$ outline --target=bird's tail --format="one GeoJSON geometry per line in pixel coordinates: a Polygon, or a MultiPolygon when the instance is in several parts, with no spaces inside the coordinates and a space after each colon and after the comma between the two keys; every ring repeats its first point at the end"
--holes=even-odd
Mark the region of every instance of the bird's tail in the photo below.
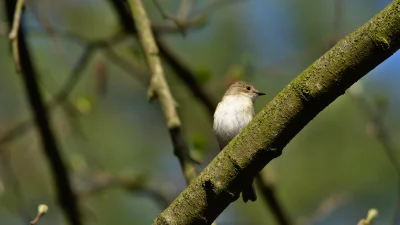
{"type": "Polygon", "coordinates": [[[257,197],[253,183],[249,185],[244,188],[242,192],[242,198],[245,203],[249,201],[249,200],[254,202],[255,200],[256,202],[257,197]]]}

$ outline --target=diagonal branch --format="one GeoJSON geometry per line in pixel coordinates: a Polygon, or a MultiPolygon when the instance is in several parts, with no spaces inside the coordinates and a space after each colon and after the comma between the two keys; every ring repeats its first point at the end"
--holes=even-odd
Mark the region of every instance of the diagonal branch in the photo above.
{"type": "Polygon", "coordinates": [[[281,204],[275,194],[275,190],[273,184],[269,183],[262,175],[263,174],[258,174],[255,179],[258,186],[261,192],[261,196],[264,198],[266,203],[272,212],[272,213],[276,219],[279,225],[287,225],[291,224],[287,215],[284,211],[281,205],[281,204]]]}
{"type": "Polygon", "coordinates": [[[18,0],[16,3],[13,21],[11,32],[9,34],[9,38],[12,44],[12,48],[14,60],[15,68],[18,73],[21,71],[21,66],[19,53],[18,46],[19,46],[18,41],[18,34],[20,29],[22,14],[23,9],[24,5],[24,0],[18,0]]]}
{"type": "MultiPolygon", "coordinates": [[[[49,102],[47,108],[51,109],[65,102],[70,94],[77,85],[82,77],[82,73],[84,69],[90,60],[93,52],[94,52],[94,48],[90,47],[87,47],[82,55],[78,60],[72,70],[68,80],[67,81],[49,102]]],[[[0,137],[0,147],[14,140],[19,137],[26,132],[32,127],[33,123],[30,119],[26,119],[16,125],[0,137]]],[[[4,151],[4,149],[0,149],[0,151],[4,151]]]]}
{"type": "Polygon", "coordinates": [[[138,177],[133,176],[115,175],[105,172],[96,174],[89,179],[90,184],[85,187],[78,189],[78,197],[85,198],[109,188],[120,188],[133,193],[141,193],[147,196],[156,202],[162,209],[166,208],[170,204],[171,200],[165,196],[162,192],[147,186],[144,182],[144,175],[136,176],[138,177]]]}
{"type": "Polygon", "coordinates": [[[272,160],[282,154],[282,150],[290,141],[296,135],[320,112],[337,98],[343,94],[345,90],[390,56],[400,48],[400,0],[395,0],[368,22],[340,41],[283,89],[230,143],[174,201],[169,207],[156,217],[153,224],[210,224],[229,204],[238,199],[244,183],[249,177],[253,177],[272,160]]]}
{"type": "MultiPolygon", "coordinates": [[[[63,161],[54,133],[51,128],[47,111],[44,105],[36,77],[37,77],[36,72],[29,53],[24,32],[21,29],[18,33],[18,51],[20,59],[21,71],[22,71],[21,78],[25,88],[27,98],[37,125],[40,136],[43,146],[44,153],[50,165],[59,202],[64,211],[69,222],[73,225],[81,225],[81,219],[78,207],[78,203],[75,195],[72,189],[70,180],[68,176],[67,169],[63,161]]],[[[14,11],[16,1],[6,1],[7,12],[9,21],[12,21],[12,14],[14,11]]]]}
{"type": "Polygon", "coordinates": [[[160,54],[165,61],[174,71],[177,76],[182,80],[192,93],[199,101],[201,103],[205,106],[212,119],[212,117],[217,104],[217,102],[208,95],[196,79],[193,73],[178,56],[165,42],[161,40],[160,36],[156,36],[157,44],[159,48],[160,54]]]}
{"type": "Polygon", "coordinates": [[[189,18],[190,14],[195,6],[196,4],[196,0],[181,0],[181,2],[178,13],[177,17],[182,19],[186,19],[189,18]]]}
{"type": "Polygon", "coordinates": [[[194,161],[190,158],[189,151],[181,132],[181,125],[176,108],[176,104],[174,100],[164,76],[164,74],[160,59],[158,55],[158,50],[146,12],[140,0],[129,0],[129,2],[134,20],[138,33],[139,39],[144,52],[150,72],[150,83],[148,93],[149,98],[152,99],[157,98],[161,105],[174,147],[174,154],[178,157],[180,164],[185,176],[186,181],[188,184],[197,176],[197,172],[194,161]]]}

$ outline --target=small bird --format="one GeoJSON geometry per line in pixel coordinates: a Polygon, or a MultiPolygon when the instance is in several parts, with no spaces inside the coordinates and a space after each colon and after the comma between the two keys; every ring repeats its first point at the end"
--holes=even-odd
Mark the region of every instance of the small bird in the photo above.
{"type": "MultiPolygon", "coordinates": [[[[214,119],[213,128],[215,133],[221,150],[250,122],[253,118],[255,114],[253,105],[257,97],[265,94],[258,91],[252,84],[242,81],[237,81],[230,86],[223,97],[221,102],[218,105],[214,114],[214,119]]],[[[256,201],[257,198],[253,184],[250,184],[242,190],[242,197],[244,202],[251,201],[256,201]]]]}

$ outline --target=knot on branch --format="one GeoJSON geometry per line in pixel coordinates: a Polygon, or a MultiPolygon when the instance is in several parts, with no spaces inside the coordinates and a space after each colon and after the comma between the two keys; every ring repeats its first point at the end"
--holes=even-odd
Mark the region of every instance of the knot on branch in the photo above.
{"type": "Polygon", "coordinates": [[[375,46],[379,48],[380,50],[385,51],[389,50],[390,48],[390,44],[388,40],[383,36],[379,34],[375,35],[372,39],[373,43],[374,41],[375,46]]]}
{"type": "Polygon", "coordinates": [[[242,168],[236,160],[229,154],[227,154],[227,156],[229,160],[232,164],[234,167],[236,172],[238,172],[242,171],[242,168]]]}
{"type": "Polygon", "coordinates": [[[207,175],[206,176],[202,185],[203,188],[206,193],[207,202],[212,202],[212,199],[214,199],[216,195],[214,191],[214,187],[215,187],[211,180],[211,177],[207,175]]]}
{"type": "Polygon", "coordinates": [[[305,84],[309,78],[310,77],[302,77],[302,76],[297,79],[301,79],[301,80],[297,82],[293,82],[291,85],[293,90],[298,97],[299,97],[302,102],[307,102],[311,99],[313,98],[313,94],[309,87],[305,84]]]}

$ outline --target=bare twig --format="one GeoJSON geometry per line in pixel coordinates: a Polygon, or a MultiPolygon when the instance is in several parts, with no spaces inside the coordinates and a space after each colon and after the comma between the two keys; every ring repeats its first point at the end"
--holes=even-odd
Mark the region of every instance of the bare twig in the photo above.
{"type": "Polygon", "coordinates": [[[138,65],[134,65],[133,62],[129,61],[124,58],[120,56],[110,47],[104,49],[105,54],[108,60],[109,60],[122,69],[129,75],[141,84],[147,86],[148,82],[145,76],[147,76],[148,72],[145,68],[138,65]]]}
{"type": "Polygon", "coordinates": [[[174,153],[178,158],[188,184],[197,176],[197,172],[194,161],[190,156],[189,151],[181,132],[181,125],[176,108],[176,104],[165,79],[163,69],[158,54],[158,48],[155,42],[153,34],[151,30],[150,21],[148,20],[146,12],[140,0],[129,0],[130,5],[135,23],[137,28],[139,39],[148,63],[151,78],[148,93],[149,99],[157,98],[161,105],[172,140],[174,148],[174,153]]]}
{"type": "Polygon", "coordinates": [[[166,208],[170,204],[171,200],[166,197],[160,192],[145,185],[143,180],[144,180],[142,176],[135,177],[123,175],[119,176],[114,176],[109,173],[99,173],[92,178],[90,185],[86,187],[79,190],[78,193],[79,197],[84,198],[106,189],[115,187],[117,188],[121,188],[130,192],[135,193],[142,193],[148,196],[159,204],[162,209],[166,208]]]}
{"type": "Polygon", "coordinates": [[[358,223],[357,225],[372,225],[372,221],[378,216],[378,211],[375,209],[370,209],[368,212],[367,218],[365,219],[361,219],[358,223]]]}
{"type": "Polygon", "coordinates": [[[382,148],[392,166],[394,171],[396,175],[396,194],[397,194],[395,207],[394,211],[393,224],[398,224],[400,221],[399,214],[400,216],[400,165],[397,160],[397,156],[396,152],[398,151],[393,143],[389,134],[384,124],[384,112],[370,105],[368,101],[363,93],[363,87],[361,83],[356,83],[358,84],[353,85],[348,94],[354,99],[361,111],[367,118],[371,123],[373,127],[372,136],[378,141],[379,141],[383,148],[382,148]]]}
{"type": "Polygon", "coordinates": [[[40,220],[42,216],[46,214],[48,210],[48,206],[44,204],[42,204],[38,206],[38,211],[36,217],[35,216],[34,220],[30,221],[30,225],[35,225],[40,220]]]}
{"type": "MultiPolygon", "coordinates": [[[[80,58],[75,65],[67,81],[61,88],[53,98],[49,101],[48,106],[49,110],[50,110],[63,103],[67,100],[70,94],[80,81],[81,75],[84,69],[90,60],[94,49],[90,47],[87,47],[84,52],[80,58]]],[[[31,118],[21,122],[12,128],[0,137],[0,147],[12,141],[21,136],[31,128],[33,124],[31,118]]]]}
{"type": "Polygon", "coordinates": [[[181,20],[185,20],[190,17],[189,16],[191,12],[195,5],[196,0],[181,0],[181,2],[177,17],[183,19],[181,20]]]}
{"type": "Polygon", "coordinates": [[[181,20],[181,18],[174,16],[166,12],[158,1],[159,0],[153,0],[153,2],[156,7],[164,19],[168,19],[172,21],[176,25],[180,32],[181,32],[182,36],[185,36],[186,34],[186,27],[184,24],[184,20],[181,20]]]}
{"type": "Polygon", "coordinates": [[[18,34],[20,27],[21,23],[22,11],[24,4],[24,0],[18,0],[15,7],[14,17],[12,27],[12,29],[9,35],[9,38],[12,43],[13,54],[15,66],[15,68],[18,73],[21,72],[21,68],[19,52],[18,47],[18,34]]]}
{"type": "Polygon", "coordinates": [[[256,177],[256,182],[261,192],[261,195],[264,199],[267,205],[268,205],[279,225],[287,225],[291,224],[287,214],[283,211],[281,204],[276,197],[274,192],[274,188],[273,184],[268,182],[262,175],[263,174],[258,174],[256,177]]]}
{"type": "MultiPolygon", "coordinates": [[[[21,78],[26,92],[26,96],[32,111],[40,136],[43,146],[44,153],[51,168],[53,179],[59,202],[66,215],[66,216],[71,225],[81,225],[81,220],[77,200],[71,186],[66,167],[62,159],[55,136],[51,128],[47,111],[43,103],[42,97],[36,77],[37,75],[28,50],[23,29],[20,29],[18,33],[18,52],[20,57],[21,69],[22,73],[21,78]]],[[[12,15],[15,11],[16,0],[12,1],[6,1],[7,14],[9,21],[12,21],[13,17],[12,15]]]]}
{"type": "Polygon", "coordinates": [[[210,17],[213,12],[217,10],[226,5],[234,3],[243,2],[243,0],[216,0],[210,3],[203,8],[196,11],[193,16],[189,16],[189,13],[194,4],[193,0],[187,0],[188,3],[182,2],[179,13],[176,17],[165,12],[159,4],[157,6],[157,0],[152,0],[156,2],[156,6],[164,18],[169,19],[174,22],[175,26],[171,26],[168,24],[156,24],[152,25],[152,28],[155,33],[167,33],[169,32],[176,33],[178,30],[181,34],[185,35],[188,29],[192,29],[199,28],[205,25],[208,17],[210,17]],[[186,14],[186,18],[182,16],[186,14]],[[184,10],[188,10],[185,13],[184,10]]]}
{"type": "Polygon", "coordinates": [[[148,96],[150,100],[157,97],[162,107],[173,144],[174,148],[174,153],[178,158],[187,183],[188,184],[196,178],[198,173],[195,166],[195,162],[191,157],[187,146],[181,132],[180,121],[176,109],[176,103],[171,94],[167,83],[164,77],[163,69],[158,54],[158,49],[151,29],[150,22],[147,17],[146,12],[140,0],[130,0],[129,2],[138,33],[139,38],[147,60],[150,71],[150,76],[151,76],[148,96]]]}
{"type": "MultiPolygon", "coordinates": [[[[216,10],[226,5],[238,2],[243,2],[243,0],[216,0],[206,6],[202,9],[196,11],[193,16],[189,16],[185,19],[179,19],[180,27],[175,24],[164,23],[152,24],[151,26],[154,33],[158,34],[162,34],[171,33],[176,34],[177,32],[182,33],[182,28],[186,32],[190,29],[195,29],[203,27],[206,23],[207,18],[216,10]]],[[[120,18],[120,21],[124,27],[125,30],[130,33],[136,33],[136,31],[131,20],[129,20],[130,16],[130,12],[126,8],[123,0],[118,1],[114,0],[109,0],[110,2],[117,12],[117,14],[120,18]]]]}
{"type": "Polygon", "coordinates": [[[160,54],[163,58],[174,71],[177,76],[181,79],[192,93],[206,108],[208,112],[210,117],[212,118],[215,109],[217,104],[217,102],[213,99],[205,92],[203,88],[196,79],[194,73],[190,69],[168,45],[158,36],[156,37],[157,44],[159,48],[160,54]]]}
{"type": "Polygon", "coordinates": [[[29,101],[40,135],[43,144],[44,152],[52,169],[53,177],[57,191],[58,197],[60,204],[64,210],[68,219],[71,224],[76,225],[81,224],[77,200],[71,186],[66,167],[63,161],[55,136],[50,124],[48,114],[43,102],[37,81],[33,65],[30,60],[28,51],[26,47],[22,32],[20,32],[19,45],[19,51],[21,58],[21,67],[23,76],[22,77],[27,93],[27,97],[29,101]]]}

